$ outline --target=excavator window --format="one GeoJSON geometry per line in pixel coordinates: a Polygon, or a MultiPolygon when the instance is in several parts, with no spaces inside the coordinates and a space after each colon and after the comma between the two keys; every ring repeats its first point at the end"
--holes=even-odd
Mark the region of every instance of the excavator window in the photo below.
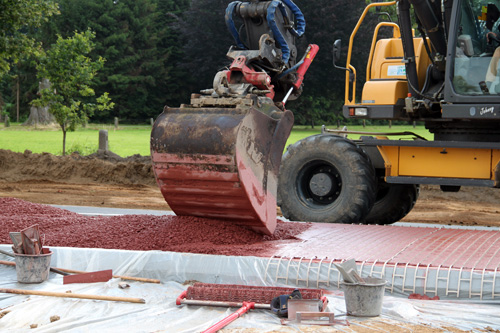
{"type": "Polygon", "coordinates": [[[461,2],[461,7],[459,13],[459,24],[456,29],[457,41],[455,56],[454,76],[453,83],[456,92],[465,95],[483,95],[500,94],[500,47],[500,11],[498,7],[500,4],[499,0],[485,2],[476,0],[468,1],[466,0],[461,2]]]}

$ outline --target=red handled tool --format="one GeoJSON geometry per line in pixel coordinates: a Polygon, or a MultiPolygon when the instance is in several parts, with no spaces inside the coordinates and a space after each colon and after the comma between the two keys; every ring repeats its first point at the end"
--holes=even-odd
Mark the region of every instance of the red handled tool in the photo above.
{"type": "Polygon", "coordinates": [[[319,50],[319,46],[314,44],[310,44],[307,49],[304,57],[303,62],[297,70],[297,78],[296,82],[292,83],[295,88],[295,89],[299,89],[304,79],[304,76],[311,64],[317,54],[319,50]]]}

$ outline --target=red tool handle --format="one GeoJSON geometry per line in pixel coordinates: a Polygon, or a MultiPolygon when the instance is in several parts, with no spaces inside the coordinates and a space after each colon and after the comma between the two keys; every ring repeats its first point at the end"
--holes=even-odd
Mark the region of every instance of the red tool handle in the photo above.
{"type": "Polygon", "coordinates": [[[181,301],[186,298],[187,294],[187,290],[185,290],[177,297],[176,301],[176,305],[178,305],[178,306],[182,304],[182,302],[181,301]]]}
{"type": "Polygon", "coordinates": [[[319,46],[314,44],[310,44],[308,47],[307,53],[304,59],[304,61],[297,70],[297,80],[293,85],[297,91],[299,89],[304,79],[304,76],[312,62],[319,50],[319,46]]]}
{"type": "Polygon", "coordinates": [[[254,302],[243,302],[243,306],[235,312],[204,331],[201,333],[214,333],[223,328],[238,318],[249,310],[254,308],[255,304],[254,302]]]}
{"type": "Polygon", "coordinates": [[[321,312],[324,312],[326,309],[328,304],[328,300],[326,296],[322,296],[321,299],[322,303],[323,303],[322,307],[321,312]]]}

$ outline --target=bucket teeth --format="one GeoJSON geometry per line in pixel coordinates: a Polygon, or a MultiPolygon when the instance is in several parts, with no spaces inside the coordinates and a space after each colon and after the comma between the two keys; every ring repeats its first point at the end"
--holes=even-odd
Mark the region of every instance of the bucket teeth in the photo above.
{"type": "Polygon", "coordinates": [[[253,108],[242,109],[228,108],[167,108],[158,118],[153,127],[151,139],[151,153],[154,173],[162,194],[173,211],[178,215],[186,215],[222,219],[231,219],[238,224],[245,225],[261,233],[273,234],[276,224],[276,198],[278,170],[282,152],[293,123],[293,116],[286,110],[286,117],[276,120],[253,108]],[[276,159],[276,151],[280,152],[276,159]]]}

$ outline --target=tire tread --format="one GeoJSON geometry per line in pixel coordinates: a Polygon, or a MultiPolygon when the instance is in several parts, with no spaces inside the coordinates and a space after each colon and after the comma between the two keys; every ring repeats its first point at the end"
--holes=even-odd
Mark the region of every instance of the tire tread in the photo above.
{"type": "MultiPolygon", "coordinates": [[[[375,171],[367,154],[353,142],[342,137],[326,134],[321,134],[305,138],[288,147],[283,157],[279,178],[278,195],[278,204],[281,208],[283,216],[290,220],[301,221],[344,223],[359,223],[368,213],[375,202],[376,184],[375,171]],[[332,160],[344,159],[339,163],[343,166],[347,166],[348,170],[344,170],[344,173],[351,173],[350,178],[358,183],[354,188],[356,195],[351,198],[343,198],[345,205],[338,205],[333,209],[326,209],[322,212],[314,212],[302,205],[291,183],[295,184],[296,179],[291,180],[287,177],[298,173],[301,164],[314,156],[327,156],[332,160]]],[[[344,187],[353,185],[344,183],[346,179],[342,179],[344,194],[348,192],[344,187]]]]}

